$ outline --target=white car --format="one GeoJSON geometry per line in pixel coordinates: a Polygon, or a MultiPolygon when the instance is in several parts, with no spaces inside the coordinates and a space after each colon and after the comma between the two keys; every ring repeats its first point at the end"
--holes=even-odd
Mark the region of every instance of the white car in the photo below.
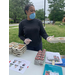
{"type": "MultiPolygon", "coordinates": [[[[45,24],[52,24],[54,22],[52,21],[45,21],[45,24]]],[[[42,23],[44,24],[44,20],[42,23]]]]}

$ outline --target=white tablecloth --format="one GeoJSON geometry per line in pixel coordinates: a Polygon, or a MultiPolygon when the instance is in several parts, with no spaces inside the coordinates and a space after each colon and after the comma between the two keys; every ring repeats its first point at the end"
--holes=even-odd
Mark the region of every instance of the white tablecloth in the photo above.
{"type": "MultiPolygon", "coordinates": [[[[35,57],[37,53],[37,51],[26,50],[26,52],[20,57],[19,58],[30,61],[29,69],[28,67],[23,74],[20,73],[9,69],[9,75],[43,75],[44,67],[45,64],[41,66],[39,65],[35,65],[34,62],[35,57]]],[[[14,59],[15,58],[17,57],[15,56],[14,56],[11,54],[9,54],[9,61],[14,59]]],[[[62,67],[63,73],[63,75],[65,75],[65,67],[62,67]]]]}

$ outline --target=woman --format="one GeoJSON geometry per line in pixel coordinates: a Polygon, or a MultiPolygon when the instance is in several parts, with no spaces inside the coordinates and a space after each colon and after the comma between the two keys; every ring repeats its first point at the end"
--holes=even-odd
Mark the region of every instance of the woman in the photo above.
{"type": "Polygon", "coordinates": [[[26,4],[24,11],[27,16],[27,19],[24,20],[20,22],[19,27],[19,35],[20,39],[24,41],[25,44],[27,44],[27,49],[29,50],[33,50],[37,51],[42,50],[42,37],[49,42],[49,38],[46,32],[43,27],[42,23],[39,19],[35,19],[35,9],[34,5],[30,4],[28,4],[27,6],[26,4]]]}

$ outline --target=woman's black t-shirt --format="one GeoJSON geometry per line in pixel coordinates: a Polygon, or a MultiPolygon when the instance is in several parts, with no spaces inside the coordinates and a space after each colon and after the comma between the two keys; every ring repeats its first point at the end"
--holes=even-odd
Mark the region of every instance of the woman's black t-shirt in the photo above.
{"type": "Polygon", "coordinates": [[[43,27],[41,20],[37,19],[29,20],[26,19],[22,21],[19,23],[19,35],[20,39],[24,41],[27,37],[28,38],[32,40],[33,41],[29,43],[29,46],[35,46],[39,45],[42,40],[41,36],[42,37],[43,37],[45,40],[48,36],[44,28],[43,27]]]}

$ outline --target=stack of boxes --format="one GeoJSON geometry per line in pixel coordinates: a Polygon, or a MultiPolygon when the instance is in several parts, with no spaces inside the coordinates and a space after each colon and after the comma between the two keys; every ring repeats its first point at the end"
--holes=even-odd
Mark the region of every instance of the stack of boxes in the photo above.
{"type": "Polygon", "coordinates": [[[46,53],[46,49],[43,49],[43,51],[39,50],[35,58],[34,63],[36,65],[43,65],[45,59],[46,53]]]}
{"type": "Polygon", "coordinates": [[[13,42],[9,44],[9,53],[10,53],[16,56],[21,56],[26,50],[26,44],[21,44],[14,42],[13,42]]]}

